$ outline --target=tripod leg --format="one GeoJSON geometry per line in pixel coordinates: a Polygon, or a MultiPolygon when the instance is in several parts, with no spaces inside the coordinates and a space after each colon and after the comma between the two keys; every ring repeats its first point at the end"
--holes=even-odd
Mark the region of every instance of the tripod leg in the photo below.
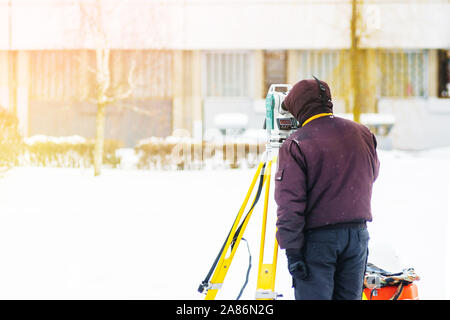
{"type": "Polygon", "coordinates": [[[244,232],[252,213],[253,207],[247,216],[243,224],[241,229],[239,230],[239,234],[235,237],[235,233],[243,214],[253,190],[257,180],[263,167],[265,163],[261,162],[258,167],[245,198],[226,241],[226,243],[224,247],[218,263],[210,282],[210,287],[207,291],[206,295],[205,300],[214,300],[223,282],[231,264],[232,260],[242,238],[244,232]],[[226,257],[234,237],[236,240],[228,257],[226,257]]]}
{"type": "Polygon", "coordinates": [[[266,180],[265,197],[261,235],[260,252],[257,284],[256,299],[261,300],[272,299],[276,299],[277,295],[274,290],[275,286],[275,281],[276,271],[278,252],[278,244],[276,239],[275,239],[272,263],[266,264],[263,263],[266,232],[267,217],[269,194],[270,189],[271,167],[273,161],[269,161],[267,166],[266,175],[267,173],[266,180]]]}

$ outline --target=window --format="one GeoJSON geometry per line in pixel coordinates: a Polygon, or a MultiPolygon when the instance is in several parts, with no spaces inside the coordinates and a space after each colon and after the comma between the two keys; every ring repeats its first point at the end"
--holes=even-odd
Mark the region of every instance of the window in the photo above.
{"type": "Polygon", "coordinates": [[[439,67],[438,65],[439,71],[438,70],[439,75],[438,92],[438,96],[444,98],[449,98],[450,96],[450,50],[440,50],[439,53],[439,67]]]}
{"type": "Polygon", "coordinates": [[[250,78],[251,69],[250,58],[251,58],[249,53],[234,52],[207,52],[204,56],[204,69],[205,75],[204,79],[205,95],[207,97],[251,97],[250,78]]]}
{"type": "Polygon", "coordinates": [[[172,54],[168,51],[144,50],[134,51],[136,50],[112,50],[110,59],[112,84],[112,88],[118,92],[127,91],[131,84],[132,87],[131,99],[167,99],[171,97],[172,93],[172,54]]]}
{"type": "Polygon", "coordinates": [[[298,78],[299,80],[306,79],[312,79],[313,75],[321,80],[327,82],[332,90],[333,97],[345,97],[348,86],[349,77],[348,60],[348,51],[331,50],[329,51],[300,51],[298,57],[299,61],[298,78]]]}
{"type": "MultiPolygon", "coordinates": [[[[96,58],[95,51],[77,51],[62,50],[58,51],[31,51],[31,95],[33,99],[44,101],[65,101],[69,100],[82,101],[95,98],[96,78],[96,58]]],[[[128,91],[130,71],[134,70],[131,74],[132,93],[130,99],[169,99],[172,94],[172,54],[167,51],[151,51],[111,50],[110,55],[110,68],[111,82],[107,95],[128,91]]]]}
{"type": "Polygon", "coordinates": [[[30,94],[32,99],[44,101],[61,101],[74,100],[78,101],[94,96],[95,82],[95,76],[90,70],[95,67],[95,56],[94,52],[86,51],[77,51],[62,50],[58,51],[34,51],[30,52],[30,94]]]}
{"type": "Polygon", "coordinates": [[[427,66],[427,52],[424,50],[410,50],[408,51],[379,51],[377,59],[377,63],[380,74],[379,89],[379,95],[383,97],[412,97],[417,96],[422,97],[427,95],[427,89],[426,84],[427,74],[426,70],[427,66]]]}

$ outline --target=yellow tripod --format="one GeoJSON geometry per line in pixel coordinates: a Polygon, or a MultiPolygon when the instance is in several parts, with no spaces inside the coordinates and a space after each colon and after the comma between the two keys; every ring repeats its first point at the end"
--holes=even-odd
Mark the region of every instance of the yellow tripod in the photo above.
{"type": "MultiPolygon", "coordinates": [[[[267,215],[269,199],[269,193],[271,177],[272,163],[276,162],[276,156],[271,160],[261,161],[257,169],[245,198],[231,229],[221,249],[208,274],[199,287],[198,291],[202,293],[206,291],[206,300],[214,300],[223,283],[232,261],[254,209],[255,206],[262,192],[263,187],[265,187],[264,204],[262,224],[257,283],[256,299],[276,299],[278,295],[274,290],[278,252],[278,244],[275,238],[272,262],[264,264],[263,262],[266,233],[267,215]],[[248,212],[243,219],[245,209],[251,196],[259,176],[259,182],[258,189],[248,212]]],[[[270,151],[265,154],[270,154],[270,151]]]]}

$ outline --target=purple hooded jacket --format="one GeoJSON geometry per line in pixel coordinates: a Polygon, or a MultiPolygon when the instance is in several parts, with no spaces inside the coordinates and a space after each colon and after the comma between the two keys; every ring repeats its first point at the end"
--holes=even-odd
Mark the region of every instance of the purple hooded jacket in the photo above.
{"type": "MultiPolygon", "coordinates": [[[[280,148],[278,158],[278,167],[275,177],[275,199],[278,206],[277,215],[277,239],[281,249],[299,249],[303,248],[304,231],[315,228],[346,223],[372,221],[371,204],[372,185],[378,175],[379,165],[376,150],[376,139],[367,127],[352,121],[330,115],[317,118],[307,123],[290,136],[280,148]]],[[[332,112],[331,94],[328,86],[325,82],[321,82],[326,88],[327,102],[321,101],[318,83],[314,80],[302,80],[294,86],[284,101],[286,108],[303,124],[313,115],[332,112]]]]}

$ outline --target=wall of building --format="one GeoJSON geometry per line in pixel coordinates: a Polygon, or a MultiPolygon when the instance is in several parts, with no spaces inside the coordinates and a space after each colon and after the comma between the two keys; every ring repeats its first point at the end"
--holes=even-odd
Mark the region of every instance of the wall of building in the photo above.
{"type": "Polygon", "coordinates": [[[450,146],[450,98],[438,98],[438,59],[437,50],[428,50],[427,57],[428,61],[426,75],[427,93],[422,97],[396,98],[383,97],[379,99],[378,106],[378,112],[384,114],[392,114],[395,118],[395,124],[389,137],[392,139],[392,147],[397,149],[410,150],[419,150],[440,147],[446,147],[450,146]]]}
{"type": "Polygon", "coordinates": [[[379,112],[383,114],[393,114],[395,118],[395,124],[390,135],[392,139],[392,147],[397,149],[408,150],[419,150],[440,147],[446,147],[450,146],[450,101],[447,99],[441,99],[434,97],[426,98],[394,99],[385,98],[380,100],[379,105],[379,112]]]}
{"type": "Polygon", "coordinates": [[[173,95],[173,107],[172,111],[173,117],[173,124],[172,126],[174,130],[182,130],[181,134],[189,134],[195,137],[201,137],[203,129],[203,111],[202,82],[201,53],[197,51],[176,50],[174,54],[173,81],[174,92],[173,95]]]}
{"type": "MultiPolygon", "coordinates": [[[[126,1],[108,0],[102,2],[102,33],[112,48],[160,49],[158,48],[193,50],[224,49],[333,49],[349,47],[349,27],[352,1],[342,0],[207,0],[171,1],[155,0],[151,1],[133,0],[126,1]]],[[[98,16],[92,1],[36,0],[12,1],[11,10],[8,6],[8,0],[0,0],[0,50],[79,49],[92,49],[96,47],[99,36],[95,31],[98,24],[92,25],[92,20],[98,16]]],[[[399,0],[365,0],[362,9],[361,46],[371,48],[435,48],[450,47],[450,2],[443,0],[415,1],[399,0]]]]}
{"type": "MultiPolygon", "coordinates": [[[[33,94],[33,69],[36,65],[33,53],[73,49],[79,51],[96,50],[99,40],[107,40],[111,49],[135,49],[138,53],[152,49],[162,50],[171,54],[170,70],[164,73],[170,85],[164,106],[172,104],[170,117],[165,120],[170,122],[169,129],[181,129],[198,138],[210,126],[216,114],[245,111],[250,120],[249,127],[258,128],[264,113],[264,99],[266,88],[266,49],[284,52],[287,83],[293,83],[313,73],[332,84],[335,100],[335,109],[340,112],[349,112],[343,92],[346,86],[345,64],[332,62],[349,47],[350,2],[341,0],[296,1],[292,0],[232,0],[150,1],[132,0],[125,2],[111,0],[102,2],[102,33],[98,35],[92,22],[97,12],[91,1],[29,0],[14,1],[0,0],[0,61],[0,103],[14,109],[20,118],[22,129],[25,134],[33,134],[35,126],[30,124],[30,107],[47,109],[33,94]],[[251,52],[251,67],[240,72],[250,73],[248,86],[252,88],[245,97],[209,96],[207,92],[205,57],[206,52],[251,52]],[[344,75],[336,83],[331,76],[335,68],[344,70],[344,75]],[[326,67],[318,64],[318,60],[327,62],[326,67]]],[[[394,148],[417,149],[448,145],[449,99],[437,99],[437,51],[433,48],[450,48],[450,2],[444,1],[366,0],[362,8],[361,45],[372,59],[367,68],[367,73],[377,74],[376,55],[387,50],[426,53],[427,65],[425,94],[413,94],[405,99],[384,96],[380,91],[372,90],[362,111],[369,112],[392,113],[398,118],[392,134],[394,148]],[[420,119],[427,119],[427,124],[420,130],[413,131],[420,119]],[[406,111],[410,116],[404,117],[406,111]]],[[[394,76],[380,81],[403,85],[405,81],[396,81],[405,75],[394,76]]],[[[159,72],[151,72],[143,78],[150,79],[159,72]]],[[[372,77],[373,84],[380,80],[372,77]]]]}
{"type": "MultiPolygon", "coordinates": [[[[81,135],[87,138],[95,138],[96,96],[96,61],[95,52],[91,50],[53,50],[21,51],[0,52],[0,105],[16,113],[22,135],[27,136],[39,134],[59,136],[81,135]],[[10,66],[14,66],[14,70],[10,73],[10,66]]],[[[174,96],[173,90],[173,52],[167,51],[143,50],[136,51],[112,50],[110,54],[110,85],[106,94],[112,102],[107,105],[105,138],[119,140],[129,147],[133,147],[139,140],[152,136],[167,136],[173,132],[173,115],[172,100],[174,96]]]]}
{"type": "Polygon", "coordinates": [[[7,51],[0,51],[0,71],[1,69],[0,76],[0,105],[4,108],[9,108],[10,104],[10,87],[9,83],[10,81],[9,76],[9,72],[8,71],[10,66],[9,59],[9,52],[7,51]]]}
{"type": "MultiPolygon", "coordinates": [[[[264,97],[266,93],[265,73],[267,54],[262,50],[237,51],[233,50],[206,51],[194,50],[180,50],[161,53],[161,60],[152,52],[139,50],[133,53],[115,50],[111,54],[114,67],[113,78],[114,86],[126,79],[132,61],[138,62],[137,87],[132,97],[118,104],[135,107],[138,112],[125,108],[112,110],[107,137],[124,140],[131,147],[137,140],[151,135],[162,136],[172,134],[173,130],[180,129],[197,138],[201,138],[205,130],[219,127],[213,122],[218,114],[243,114],[249,118],[244,128],[260,128],[264,117],[264,97]],[[231,75],[212,73],[213,78],[219,76],[220,80],[204,78],[208,72],[207,67],[219,70],[225,65],[210,63],[239,57],[239,52],[247,52],[249,59],[247,67],[234,76],[247,74],[248,80],[238,85],[248,87],[244,97],[228,96],[224,93],[214,96],[207,92],[210,86],[225,85],[218,83],[231,75]],[[131,124],[141,122],[142,132],[125,129],[131,124]],[[209,61],[205,60],[208,55],[214,58],[209,61]],[[120,113],[123,121],[117,120],[120,113]]],[[[22,132],[26,135],[40,134],[61,135],[78,134],[93,137],[94,131],[80,122],[94,120],[94,108],[77,108],[81,103],[69,99],[74,95],[86,102],[92,94],[84,97],[84,91],[94,88],[95,76],[86,67],[95,62],[95,53],[87,51],[57,51],[15,51],[14,59],[16,67],[14,81],[16,88],[11,90],[8,73],[2,71],[0,98],[4,106],[8,106],[11,92],[15,92],[15,109],[20,121],[22,132]],[[79,131],[74,119],[73,125],[63,125],[69,120],[62,114],[63,109],[68,114],[78,111],[84,114],[73,118],[79,120],[79,131]],[[80,68],[86,70],[80,73],[80,68]]],[[[376,96],[375,90],[376,110],[381,113],[393,114],[397,120],[390,136],[394,149],[422,149],[450,145],[450,100],[437,98],[437,50],[428,50],[424,55],[426,64],[416,74],[423,74],[427,77],[421,80],[427,85],[409,97],[396,97],[376,96]],[[425,124],[418,125],[423,119],[425,124]],[[419,93],[426,89],[426,94],[419,93]]],[[[334,52],[327,50],[323,51],[287,50],[285,54],[287,83],[294,83],[302,78],[302,63],[310,61],[307,72],[311,72],[330,83],[333,94],[334,108],[337,113],[348,112],[345,99],[340,89],[343,78],[326,77],[336,65],[332,64],[334,52]],[[317,64],[325,61],[326,67],[317,64]]],[[[388,91],[403,93],[405,89],[404,81],[399,71],[392,76],[397,89],[388,91]]],[[[4,50],[0,55],[0,67],[7,71],[11,56],[4,50]]],[[[236,61],[230,64],[231,68],[240,68],[236,61]]],[[[375,112],[372,107],[364,112],[375,112]]]]}

